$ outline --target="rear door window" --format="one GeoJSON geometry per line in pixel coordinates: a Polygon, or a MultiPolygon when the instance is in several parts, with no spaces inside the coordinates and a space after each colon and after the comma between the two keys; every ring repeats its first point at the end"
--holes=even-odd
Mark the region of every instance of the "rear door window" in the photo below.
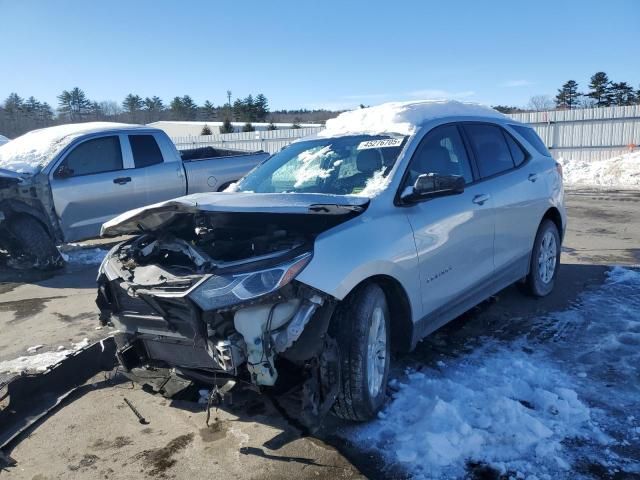
{"type": "Polygon", "coordinates": [[[523,137],[541,154],[545,156],[551,157],[552,156],[543,142],[535,131],[530,127],[522,125],[510,125],[515,131],[523,137]]]}
{"type": "Polygon", "coordinates": [[[89,140],[82,143],[75,147],[66,157],[62,165],[69,171],[69,176],[78,176],[102,173],[119,170],[123,168],[122,154],[120,143],[118,136],[107,136],[89,140]]]}
{"type": "Polygon", "coordinates": [[[471,143],[476,156],[480,176],[484,178],[510,170],[515,166],[509,147],[500,127],[494,125],[482,124],[465,124],[464,128],[471,143]]]}
{"type": "Polygon", "coordinates": [[[129,139],[134,159],[134,164],[136,168],[141,168],[162,163],[163,159],[160,149],[153,135],[129,135],[129,139]]]}
{"type": "Polygon", "coordinates": [[[522,147],[521,147],[509,133],[503,130],[504,135],[507,141],[515,166],[520,166],[526,159],[526,154],[522,147]]]}

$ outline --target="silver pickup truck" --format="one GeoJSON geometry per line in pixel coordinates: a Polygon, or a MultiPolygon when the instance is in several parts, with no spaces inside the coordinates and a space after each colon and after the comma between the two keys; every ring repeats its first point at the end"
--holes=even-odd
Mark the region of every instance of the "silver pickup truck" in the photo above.
{"type": "Polygon", "coordinates": [[[62,261],[55,244],[97,237],[103,223],[125,211],[192,193],[221,191],[268,157],[267,153],[234,151],[207,147],[179,152],[164,131],[148,127],[113,123],[89,123],[57,126],[30,132],[0,147],[0,250],[6,251],[11,262],[17,265],[27,264],[42,269],[58,267],[62,261]]]}

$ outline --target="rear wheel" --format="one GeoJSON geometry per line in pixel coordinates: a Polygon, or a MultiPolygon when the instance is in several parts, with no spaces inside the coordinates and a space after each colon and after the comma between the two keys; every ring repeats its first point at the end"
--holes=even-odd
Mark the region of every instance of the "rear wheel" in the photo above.
{"type": "Polygon", "coordinates": [[[534,244],[531,256],[530,272],[525,281],[525,289],[526,293],[538,297],[543,297],[551,293],[554,287],[560,263],[560,238],[557,226],[550,220],[544,220],[539,227],[534,244]]]}
{"type": "Polygon", "coordinates": [[[41,270],[49,270],[59,268],[64,265],[64,261],[56,247],[54,242],[42,224],[34,218],[26,215],[22,215],[11,218],[7,223],[7,228],[12,238],[10,251],[14,265],[21,267],[29,267],[41,270]]]}
{"type": "Polygon", "coordinates": [[[349,420],[365,421],[374,417],[384,403],[390,356],[389,327],[389,311],[383,290],[377,284],[370,284],[355,292],[337,311],[333,320],[332,329],[339,346],[341,373],[341,384],[333,410],[338,417],[349,420]]]}

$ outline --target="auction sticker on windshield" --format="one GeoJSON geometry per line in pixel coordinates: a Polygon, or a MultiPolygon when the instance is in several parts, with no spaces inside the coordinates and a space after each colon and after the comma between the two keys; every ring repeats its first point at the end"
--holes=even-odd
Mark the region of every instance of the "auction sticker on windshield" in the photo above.
{"type": "Polygon", "coordinates": [[[399,146],[403,143],[401,138],[388,138],[386,139],[381,139],[365,141],[362,142],[357,146],[357,150],[371,149],[374,148],[395,147],[399,146]]]}

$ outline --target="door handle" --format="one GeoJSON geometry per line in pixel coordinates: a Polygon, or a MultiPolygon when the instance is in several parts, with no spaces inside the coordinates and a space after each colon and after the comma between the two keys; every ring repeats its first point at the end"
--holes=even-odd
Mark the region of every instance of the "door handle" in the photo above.
{"type": "Polygon", "coordinates": [[[113,178],[113,183],[123,185],[127,183],[131,182],[131,177],[119,177],[114,179],[113,178]]]}
{"type": "Polygon", "coordinates": [[[535,182],[538,178],[538,174],[534,173],[532,173],[528,175],[528,180],[531,182],[535,182]]]}
{"type": "Polygon", "coordinates": [[[473,197],[473,203],[480,205],[482,205],[487,201],[490,199],[490,195],[486,194],[480,194],[473,197]]]}

